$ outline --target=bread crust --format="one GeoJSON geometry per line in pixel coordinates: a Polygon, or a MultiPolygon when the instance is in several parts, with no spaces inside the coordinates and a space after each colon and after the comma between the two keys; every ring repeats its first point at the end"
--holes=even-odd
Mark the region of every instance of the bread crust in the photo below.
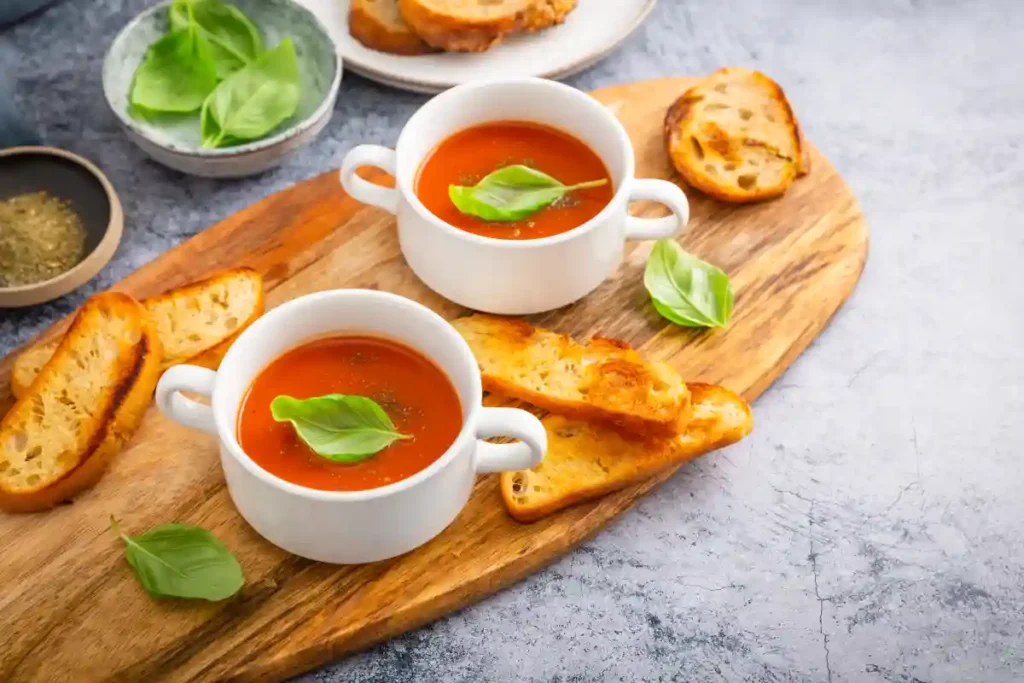
{"type": "Polygon", "coordinates": [[[666,364],[646,361],[625,342],[598,337],[582,344],[566,335],[535,327],[524,320],[477,314],[453,321],[453,325],[466,340],[478,361],[485,390],[528,402],[552,412],[577,418],[605,422],[627,431],[645,435],[668,435],[680,433],[689,419],[690,397],[680,376],[666,364]]]}
{"type": "Polygon", "coordinates": [[[562,436],[565,431],[579,430],[587,434],[588,455],[600,463],[603,455],[609,463],[600,476],[587,481],[576,476],[558,495],[550,496],[542,502],[524,502],[516,487],[529,489],[531,471],[505,472],[500,477],[501,496],[510,516],[521,523],[531,523],[577,503],[597,498],[645,480],[665,470],[741,440],[753,430],[753,418],[749,406],[741,397],[723,387],[698,383],[687,383],[695,406],[694,415],[684,433],[670,438],[639,438],[621,434],[605,427],[572,421],[560,416],[547,416],[543,421],[548,437],[549,446],[546,458],[555,459],[565,455],[562,451],[573,448],[572,437],[562,436]]]}
{"type": "Polygon", "coordinates": [[[223,354],[238,335],[263,314],[265,306],[265,295],[262,277],[256,270],[245,266],[219,272],[202,279],[145,299],[142,303],[147,312],[152,318],[158,333],[163,329],[159,309],[167,302],[190,300],[200,314],[204,313],[201,299],[212,298],[211,292],[218,288],[243,288],[255,298],[244,319],[239,320],[229,336],[220,339],[211,346],[200,350],[196,353],[172,354],[171,349],[182,345],[176,341],[173,329],[168,331],[161,337],[165,354],[164,369],[178,364],[194,362],[216,370],[216,365],[208,365],[215,359],[218,364],[223,354]]]}
{"type": "Polygon", "coordinates": [[[426,43],[441,50],[456,52],[483,52],[502,41],[506,35],[522,31],[533,32],[564,22],[565,17],[576,7],[576,0],[504,0],[507,11],[487,16],[474,16],[468,13],[461,13],[455,8],[445,11],[438,7],[440,0],[399,0],[400,11],[405,20],[426,43]]]}
{"type": "Polygon", "coordinates": [[[770,78],[759,72],[732,68],[718,69],[708,77],[682,94],[667,110],[663,126],[666,150],[675,168],[689,185],[719,200],[734,203],[758,202],[776,198],[784,194],[795,178],[809,172],[810,161],[802,131],[782,88],[770,78]],[[792,158],[752,134],[731,133],[709,118],[702,118],[699,107],[708,94],[708,90],[730,80],[745,79],[743,85],[748,89],[757,87],[764,95],[764,99],[780,108],[783,113],[783,122],[772,121],[772,126],[783,126],[793,150],[792,158]],[[778,162],[778,181],[765,185],[755,183],[748,189],[731,182],[718,173],[714,163],[704,157],[708,153],[734,167],[741,164],[755,149],[778,162]]]}
{"type": "MultiPolygon", "coordinates": [[[[256,298],[247,318],[241,321],[232,335],[218,342],[211,347],[191,356],[176,356],[167,352],[168,347],[173,346],[173,340],[161,338],[161,344],[164,349],[163,369],[182,363],[188,363],[216,370],[226,352],[242,332],[263,314],[265,307],[265,295],[261,275],[252,268],[242,267],[221,272],[209,277],[149,298],[141,303],[148,313],[165,301],[190,297],[198,299],[206,289],[232,281],[246,280],[255,293],[256,298]]],[[[20,397],[26,393],[37,376],[46,359],[53,355],[58,345],[60,341],[31,346],[15,358],[11,376],[11,388],[14,397],[20,397]]]]}
{"type": "Polygon", "coordinates": [[[103,377],[103,386],[95,395],[97,414],[72,428],[85,436],[74,465],[32,490],[8,490],[0,481],[0,508],[13,512],[30,512],[48,509],[96,483],[112,459],[137,430],[150,403],[160,373],[161,361],[160,342],[143,308],[129,296],[118,293],[106,293],[92,296],[82,308],[56,350],[26,394],[20,399],[0,423],[0,461],[6,444],[14,439],[12,432],[24,430],[24,419],[32,410],[37,396],[59,391],[65,379],[61,375],[63,364],[103,322],[99,310],[115,311],[117,315],[132,319],[139,339],[122,345],[118,354],[115,376],[103,377]]]}
{"type": "Polygon", "coordinates": [[[382,22],[381,18],[372,13],[364,0],[352,0],[349,15],[349,31],[351,36],[368,48],[386,53],[407,56],[413,56],[432,53],[436,51],[413,31],[407,23],[401,26],[389,26],[382,22]]]}

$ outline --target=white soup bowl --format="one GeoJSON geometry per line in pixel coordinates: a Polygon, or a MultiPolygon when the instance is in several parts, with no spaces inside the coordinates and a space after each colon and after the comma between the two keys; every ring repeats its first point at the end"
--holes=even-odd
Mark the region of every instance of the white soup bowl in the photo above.
{"type": "Polygon", "coordinates": [[[482,391],[479,368],[466,342],[443,318],[418,303],[390,293],[354,289],[325,291],[300,297],[268,312],[239,336],[216,371],[189,365],[173,366],[162,376],[155,393],[159,409],[175,422],[213,434],[219,439],[221,461],[230,495],[241,516],[264,538],[291,553],[314,560],[343,564],[372,562],[402,554],[432,539],[453,521],[468,501],[477,474],[530,468],[540,462],[546,449],[546,434],[539,420],[524,410],[481,407],[482,391]],[[290,349],[312,339],[344,333],[386,337],[414,348],[438,365],[450,379],[461,401],[463,426],[455,441],[437,461],[406,479],[376,489],[338,492],[311,489],[285,481],[263,469],[244,452],[237,439],[237,418],[251,381],[272,361],[290,349]],[[497,436],[513,436],[520,442],[494,445],[480,440],[497,436]],[[185,397],[182,390],[209,397],[210,406],[185,397]]]}
{"type": "Polygon", "coordinates": [[[537,313],[569,305],[590,293],[614,272],[622,260],[625,241],[668,238],[681,234],[689,221],[687,197],[677,185],[661,179],[636,179],[634,151],[624,127],[608,109],[586,93],[554,81],[528,78],[459,85],[431,99],[412,116],[402,131],[395,150],[375,145],[355,146],[344,158],[340,173],[341,184],[352,197],[396,215],[400,248],[411,269],[426,285],[449,300],[469,308],[496,314],[521,315],[537,313]],[[504,240],[476,235],[453,227],[431,214],[416,195],[417,176],[424,160],[444,139],[465,128],[493,121],[526,121],[544,124],[566,132],[588,145],[606,164],[616,191],[610,202],[595,218],[565,233],[533,240],[504,240]],[[647,219],[629,216],[628,204],[637,200],[652,200],[666,205],[674,215],[647,219]],[[395,189],[380,187],[356,175],[357,168],[374,165],[396,176],[395,189]]]}

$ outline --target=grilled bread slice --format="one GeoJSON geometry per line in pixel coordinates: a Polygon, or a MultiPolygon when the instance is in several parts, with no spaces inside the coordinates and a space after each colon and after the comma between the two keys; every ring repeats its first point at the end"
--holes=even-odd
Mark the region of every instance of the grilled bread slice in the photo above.
{"type": "Polygon", "coordinates": [[[260,316],[264,309],[264,293],[262,277],[255,269],[239,268],[222,272],[208,278],[145,300],[143,305],[152,318],[165,350],[165,367],[186,362],[207,367],[216,368],[224,354],[239,334],[260,316]]]}
{"type": "Polygon", "coordinates": [[[467,52],[483,52],[499,42],[508,34],[524,31],[537,31],[561,23],[576,6],[576,0],[489,0],[483,3],[472,0],[399,0],[399,8],[406,21],[425,42],[441,50],[467,52]]]}
{"type": "Polygon", "coordinates": [[[0,508],[17,512],[43,510],[63,501],[96,482],[112,458],[136,431],[150,402],[160,372],[161,358],[160,342],[149,318],[141,305],[125,294],[105,293],[91,297],[80,310],[52,357],[45,363],[38,378],[0,422],[0,508]]]}
{"type": "Polygon", "coordinates": [[[435,51],[415,33],[399,12],[398,0],[352,0],[349,12],[349,31],[351,36],[368,48],[397,55],[420,55],[435,51]]]}
{"type": "Polygon", "coordinates": [[[737,442],[750,433],[753,423],[750,408],[742,398],[722,387],[702,384],[688,384],[693,403],[693,415],[684,433],[668,438],[641,438],[623,434],[603,426],[553,415],[546,416],[543,421],[548,437],[548,450],[543,461],[531,470],[502,473],[500,482],[503,500],[511,516],[521,522],[532,522],[575,503],[595,498],[639,482],[673,466],[681,464],[708,452],[737,442]]]}
{"type": "Polygon", "coordinates": [[[665,141],[673,165],[691,186],[720,200],[741,203],[765,200],[782,195],[797,176],[809,171],[809,160],[799,125],[780,86],[762,73],[740,68],[725,68],[717,71],[683,94],[668,110],[664,124],[665,141]]]}
{"type": "Polygon", "coordinates": [[[664,363],[648,362],[624,342],[596,337],[582,345],[567,336],[533,326],[523,320],[482,315],[474,315],[453,321],[453,325],[467,341],[479,364],[485,389],[530,403],[555,413],[611,423],[631,432],[646,435],[672,435],[683,431],[690,414],[690,397],[685,384],[674,370],[664,363]]]}
{"type": "MultiPolygon", "coordinates": [[[[226,351],[241,332],[263,313],[264,305],[263,281],[260,273],[248,268],[238,268],[220,273],[211,277],[145,300],[142,304],[153,321],[162,345],[164,368],[185,362],[215,369],[226,351]]],[[[60,342],[31,346],[15,360],[12,372],[12,392],[16,397],[25,394],[60,342]]]]}

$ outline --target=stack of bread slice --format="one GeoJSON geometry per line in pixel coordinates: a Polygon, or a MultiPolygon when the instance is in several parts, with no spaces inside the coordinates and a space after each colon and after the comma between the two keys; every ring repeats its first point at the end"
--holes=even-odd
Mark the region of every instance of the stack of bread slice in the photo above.
{"type": "Polygon", "coordinates": [[[140,302],[121,292],[94,295],[83,305],[60,341],[32,346],[15,359],[11,383],[17,402],[0,422],[0,509],[18,512],[42,510],[66,500],[97,481],[112,458],[138,429],[162,370],[175,364],[186,362],[214,368],[239,334],[264,311],[263,278],[251,269],[239,268],[140,302]]]}
{"type": "Polygon", "coordinates": [[[349,31],[354,38],[371,49],[399,55],[418,55],[434,51],[471,52],[486,51],[509,35],[539,31],[561,23],[576,6],[577,0],[488,0],[484,2],[461,0],[351,0],[349,16],[349,31]]]}
{"type": "Polygon", "coordinates": [[[543,461],[530,470],[501,474],[501,493],[510,515],[519,521],[532,522],[572,504],[622,489],[705,453],[739,441],[751,431],[753,422],[750,408],[742,398],[721,386],[685,383],[669,365],[645,360],[625,343],[598,337],[581,344],[568,336],[537,328],[521,320],[473,314],[452,323],[468,343],[480,366],[484,390],[523,401],[551,412],[542,420],[548,436],[548,450],[543,461]]]}

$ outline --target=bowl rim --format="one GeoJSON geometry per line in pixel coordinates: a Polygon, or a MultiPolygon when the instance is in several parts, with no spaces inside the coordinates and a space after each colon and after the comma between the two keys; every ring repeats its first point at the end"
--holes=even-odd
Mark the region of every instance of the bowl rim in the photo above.
{"type": "Polygon", "coordinates": [[[232,147],[183,149],[169,146],[155,139],[133,120],[126,110],[122,111],[117,108],[112,100],[107,76],[113,64],[113,47],[123,40],[145,19],[154,14],[166,10],[175,0],[163,0],[139,13],[120,29],[108,47],[104,58],[101,77],[104,100],[121,125],[150,144],[177,156],[201,159],[219,159],[243,156],[275,146],[300,135],[313,126],[330,109],[334,107],[336,95],[339,89],[343,71],[343,62],[338,46],[321,20],[302,4],[293,0],[277,0],[299,9],[331,46],[334,63],[334,72],[330,86],[326,89],[323,99],[311,114],[275,135],[232,147]]]}
{"type": "Polygon", "coordinates": [[[121,240],[123,229],[123,211],[118,195],[106,175],[92,162],[74,153],[58,148],[46,146],[19,146],[0,150],[0,159],[24,155],[41,155],[58,157],[79,165],[89,172],[99,183],[107,199],[109,210],[109,219],[102,237],[95,247],[77,264],[63,273],[42,282],[14,287],[0,287],[0,308],[31,306],[55,299],[76,289],[91,279],[109,262],[121,240]]]}

